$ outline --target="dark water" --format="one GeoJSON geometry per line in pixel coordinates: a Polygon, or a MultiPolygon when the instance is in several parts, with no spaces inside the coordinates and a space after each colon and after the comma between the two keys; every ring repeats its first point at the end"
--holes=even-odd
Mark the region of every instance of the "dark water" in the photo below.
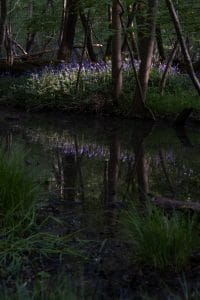
{"type": "MultiPolygon", "coordinates": [[[[133,299],[139,284],[144,291],[147,287],[145,282],[141,283],[142,275],[130,268],[130,262],[127,257],[126,248],[122,246],[120,228],[118,220],[120,214],[127,206],[131,202],[145,201],[148,194],[186,201],[200,201],[200,179],[199,175],[200,163],[200,128],[189,126],[184,129],[174,129],[163,124],[155,125],[143,122],[91,118],[53,114],[38,115],[22,114],[15,118],[16,114],[2,113],[0,127],[1,141],[10,146],[14,144],[23,145],[24,149],[29,151],[27,163],[39,168],[47,186],[49,200],[44,203],[43,210],[62,221],[48,227],[57,234],[78,232],[75,239],[83,241],[85,252],[89,254],[90,258],[89,262],[66,262],[66,269],[70,274],[76,288],[79,299],[133,299]]],[[[157,278],[150,274],[147,281],[150,286],[159,286],[157,278]]],[[[52,271],[56,272],[56,266],[54,266],[52,271]]]]}

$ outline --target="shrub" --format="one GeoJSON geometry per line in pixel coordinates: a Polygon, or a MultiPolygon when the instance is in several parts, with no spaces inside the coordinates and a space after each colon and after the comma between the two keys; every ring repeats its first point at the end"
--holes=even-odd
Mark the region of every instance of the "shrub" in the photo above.
{"type": "Polygon", "coordinates": [[[149,266],[163,270],[170,269],[176,271],[181,270],[188,262],[194,250],[200,246],[196,220],[196,219],[188,215],[186,216],[181,213],[174,212],[170,215],[167,214],[162,210],[148,203],[147,208],[144,212],[139,212],[136,208],[132,208],[123,218],[123,222],[125,233],[128,238],[128,240],[133,246],[135,260],[149,266]]]}
{"type": "Polygon", "coordinates": [[[16,226],[26,226],[33,221],[34,213],[33,208],[40,195],[40,188],[34,173],[30,166],[27,166],[26,161],[26,155],[23,149],[18,148],[14,148],[9,151],[5,151],[2,147],[0,150],[0,218],[1,228],[0,232],[4,231],[5,234],[7,231],[14,230],[16,226]]]}

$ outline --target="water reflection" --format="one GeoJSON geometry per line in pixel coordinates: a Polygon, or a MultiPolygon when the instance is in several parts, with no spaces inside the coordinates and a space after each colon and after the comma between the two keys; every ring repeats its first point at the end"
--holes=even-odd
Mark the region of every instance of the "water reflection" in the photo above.
{"type": "Polygon", "coordinates": [[[30,149],[30,163],[37,161],[46,172],[49,184],[49,191],[54,194],[54,198],[50,197],[48,205],[55,206],[54,216],[62,221],[60,228],[52,228],[61,234],[65,232],[79,232],[78,239],[91,241],[86,251],[91,260],[82,263],[68,262],[77,290],[77,299],[131,299],[133,292],[138,287],[131,283],[131,272],[126,250],[120,238],[119,229],[120,225],[118,221],[120,212],[125,209],[130,201],[144,202],[149,194],[158,195],[186,201],[196,201],[200,199],[199,194],[200,180],[199,175],[200,161],[199,157],[200,141],[199,131],[190,127],[183,132],[178,129],[168,128],[164,126],[153,128],[151,124],[145,124],[121,121],[97,120],[82,120],[77,118],[56,118],[52,116],[40,118],[36,116],[22,119],[17,124],[13,124],[12,129],[1,134],[8,148],[14,143],[20,143],[30,149]]]}

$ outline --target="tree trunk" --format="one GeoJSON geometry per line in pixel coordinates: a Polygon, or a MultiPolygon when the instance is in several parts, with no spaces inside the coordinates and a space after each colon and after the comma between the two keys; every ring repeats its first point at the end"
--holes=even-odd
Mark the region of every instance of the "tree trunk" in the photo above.
{"type": "Polygon", "coordinates": [[[129,7],[128,14],[128,20],[126,26],[124,38],[122,46],[122,52],[123,52],[129,49],[128,44],[128,39],[131,34],[131,40],[130,38],[131,44],[131,46],[134,53],[134,57],[137,59],[139,58],[137,42],[136,43],[135,36],[133,30],[133,23],[137,9],[138,5],[138,3],[134,3],[129,7]],[[131,32],[129,33],[126,31],[131,28],[131,32]]]}
{"type": "Polygon", "coordinates": [[[63,20],[61,28],[61,40],[59,48],[57,55],[58,60],[69,60],[71,56],[75,34],[76,25],[77,19],[77,12],[79,0],[63,0],[63,20]]]}
{"type": "Polygon", "coordinates": [[[84,12],[81,11],[80,13],[80,17],[86,36],[87,40],[86,41],[88,54],[91,61],[93,62],[97,62],[97,57],[94,51],[92,39],[92,32],[90,24],[90,22],[88,22],[87,18],[84,13],[84,12]]]}
{"type": "Polygon", "coordinates": [[[136,88],[132,110],[130,112],[130,116],[142,118],[155,119],[154,115],[149,108],[147,108],[145,104],[148,86],[149,78],[152,62],[154,46],[155,39],[156,17],[157,10],[158,6],[158,0],[149,0],[142,3],[138,6],[139,13],[137,17],[138,35],[139,46],[139,50],[141,61],[138,75],[141,88],[137,84],[136,88]]]}
{"type": "Polygon", "coordinates": [[[34,43],[36,35],[36,32],[31,32],[33,33],[28,33],[26,43],[26,45],[25,49],[27,53],[29,53],[34,43]]]}
{"type": "Polygon", "coordinates": [[[184,56],[185,63],[187,68],[187,71],[198,93],[200,96],[200,83],[194,71],[190,56],[184,39],[180,22],[174,6],[172,0],[166,0],[166,4],[168,8],[170,14],[176,31],[177,38],[180,44],[183,56],[184,56]]]}
{"type": "Polygon", "coordinates": [[[167,76],[169,72],[171,66],[177,52],[179,48],[179,44],[178,41],[176,41],[173,47],[172,52],[171,52],[169,57],[164,71],[160,82],[160,93],[163,97],[165,86],[166,86],[167,76]]]}
{"type": "MultiPolygon", "coordinates": [[[[36,32],[34,31],[30,32],[32,31],[28,31],[26,40],[26,44],[25,49],[27,53],[29,53],[35,41],[36,36],[36,32]]],[[[28,17],[31,19],[33,16],[33,1],[29,1],[28,10],[28,17]]]]}
{"type": "Polygon", "coordinates": [[[5,38],[4,42],[6,53],[7,63],[9,67],[12,67],[14,60],[14,56],[12,44],[11,31],[11,27],[10,25],[6,25],[5,32],[5,38]]]}
{"type": "Polygon", "coordinates": [[[122,92],[123,81],[122,74],[122,64],[121,43],[121,20],[120,16],[122,12],[122,9],[119,0],[113,0],[112,5],[112,28],[113,32],[112,41],[112,74],[113,94],[113,101],[114,105],[118,105],[118,101],[120,96],[122,92]]]}
{"type": "Polygon", "coordinates": [[[5,35],[5,29],[7,14],[7,0],[0,0],[0,55],[1,53],[2,47],[4,43],[5,35]]]}
{"type": "MultiPolygon", "coordinates": [[[[107,41],[106,48],[103,59],[105,61],[109,58],[110,58],[112,54],[111,43],[112,45],[112,36],[109,36],[107,41]]],[[[110,4],[108,7],[108,25],[109,23],[108,29],[111,30],[112,26],[112,7],[110,4]]]]}
{"type": "Polygon", "coordinates": [[[156,28],[156,37],[157,45],[159,56],[160,62],[162,63],[164,62],[166,57],[165,56],[165,52],[163,44],[162,33],[160,26],[161,25],[157,25],[156,28]]]}

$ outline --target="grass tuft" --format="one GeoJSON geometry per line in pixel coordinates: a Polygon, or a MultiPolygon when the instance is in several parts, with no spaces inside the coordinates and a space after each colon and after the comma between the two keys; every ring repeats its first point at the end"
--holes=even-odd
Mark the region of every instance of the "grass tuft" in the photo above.
{"type": "MultiPolygon", "coordinates": [[[[0,299],[41,299],[36,297],[32,297],[31,290],[24,285],[24,277],[31,276],[30,282],[34,277],[38,269],[45,271],[43,269],[44,261],[49,259],[61,261],[63,256],[67,254],[80,257],[80,253],[74,249],[69,244],[71,239],[71,235],[59,235],[50,231],[48,225],[51,221],[50,217],[40,220],[39,215],[39,205],[42,200],[42,190],[37,170],[33,166],[26,164],[27,156],[23,149],[14,147],[6,151],[4,147],[0,149],[0,221],[1,225],[0,234],[0,292],[0,299]],[[20,289],[15,284],[21,280],[23,282],[20,289]],[[34,261],[37,266],[37,268],[34,267],[34,261]]],[[[50,298],[40,298],[43,299],[58,299],[49,297],[50,298]]]]}
{"type": "Polygon", "coordinates": [[[193,253],[200,245],[200,241],[197,229],[198,225],[194,217],[186,216],[177,212],[173,212],[172,215],[168,215],[162,210],[148,203],[146,210],[144,212],[140,212],[135,208],[130,209],[123,218],[122,221],[127,238],[128,236],[128,241],[133,245],[134,259],[142,264],[162,270],[168,270],[179,271],[185,267],[189,261],[193,253]]]}

